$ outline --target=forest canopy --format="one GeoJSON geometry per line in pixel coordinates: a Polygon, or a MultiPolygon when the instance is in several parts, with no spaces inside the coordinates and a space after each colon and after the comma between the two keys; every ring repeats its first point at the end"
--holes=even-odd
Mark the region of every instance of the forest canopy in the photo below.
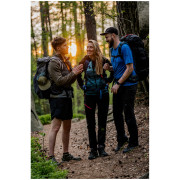
{"type": "MultiPolygon", "coordinates": [[[[148,15],[149,9],[149,2],[134,2],[126,1],[128,2],[114,1],[65,1],[32,1],[31,4],[31,88],[35,103],[36,109],[38,115],[49,114],[50,112],[48,100],[39,99],[35,93],[34,94],[33,80],[36,70],[36,62],[37,58],[47,56],[53,56],[53,50],[51,46],[51,42],[54,37],[61,36],[67,39],[67,41],[69,48],[69,55],[72,66],[78,65],[78,63],[86,53],[86,47],[89,39],[94,39],[98,41],[102,52],[105,57],[109,58],[109,48],[105,40],[104,36],[100,36],[100,33],[104,32],[106,28],[113,26],[119,29],[120,36],[127,34],[133,33],[143,37],[143,39],[147,39],[149,32],[148,15]],[[143,13],[147,11],[147,14],[143,13]]],[[[73,85],[74,90],[73,109],[74,114],[84,114],[83,92],[79,88],[76,81],[73,85]]],[[[110,92],[110,104],[112,104],[112,95],[110,92]]]]}

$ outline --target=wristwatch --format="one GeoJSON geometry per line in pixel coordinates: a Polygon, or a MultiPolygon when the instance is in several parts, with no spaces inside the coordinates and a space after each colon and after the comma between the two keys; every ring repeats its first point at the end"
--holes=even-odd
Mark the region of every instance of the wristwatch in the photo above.
{"type": "Polygon", "coordinates": [[[117,85],[121,85],[122,84],[117,81],[116,83],[117,85]]]}

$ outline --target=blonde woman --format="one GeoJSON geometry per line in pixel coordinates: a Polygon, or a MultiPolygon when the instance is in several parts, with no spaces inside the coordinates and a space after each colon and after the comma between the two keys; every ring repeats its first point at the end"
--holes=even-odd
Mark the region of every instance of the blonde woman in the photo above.
{"type": "Polygon", "coordinates": [[[98,157],[98,156],[103,157],[108,155],[105,151],[106,124],[107,120],[107,116],[109,104],[109,98],[108,85],[113,79],[113,72],[111,72],[110,76],[108,79],[104,69],[103,71],[103,66],[105,63],[112,64],[104,57],[103,57],[97,41],[93,40],[89,40],[87,47],[87,55],[81,60],[80,64],[83,64],[84,73],[84,82],[80,74],[77,79],[80,87],[84,90],[84,101],[85,109],[87,124],[89,140],[89,144],[91,149],[88,159],[94,159],[98,157]],[[96,104],[98,107],[98,135],[96,139],[96,129],[95,114],[96,104]]]}

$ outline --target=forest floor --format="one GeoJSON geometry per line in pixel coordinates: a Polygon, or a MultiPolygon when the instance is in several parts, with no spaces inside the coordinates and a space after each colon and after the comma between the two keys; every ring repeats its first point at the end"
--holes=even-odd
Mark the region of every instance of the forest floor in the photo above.
{"type": "MultiPolygon", "coordinates": [[[[139,142],[139,146],[131,152],[124,154],[123,155],[122,150],[116,153],[112,150],[117,146],[116,137],[116,132],[114,123],[111,118],[108,118],[106,137],[106,152],[110,155],[106,157],[99,157],[93,160],[88,160],[89,151],[90,151],[88,143],[88,135],[86,121],[85,119],[77,122],[73,122],[71,130],[69,152],[75,156],[79,156],[83,159],[80,161],[74,161],[64,162],[59,168],[68,170],[68,177],[66,178],[73,179],[128,179],[136,179],[141,177],[149,173],[149,110],[148,103],[140,99],[135,106],[135,112],[138,128],[139,142]]],[[[56,143],[55,152],[55,156],[58,162],[62,161],[61,160],[62,154],[62,145],[61,136],[62,128],[58,133],[56,143]]],[[[44,125],[44,133],[46,134],[44,138],[44,148],[48,156],[48,136],[50,125],[44,125]]],[[[111,111],[108,116],[112,116],[112,106],[109,111],[111,111]]],[[[126,125],[125,124],[126,134],[129,136],[126,125]]],[[[39,134],[40,140],[42,144],[42,138],[39,134]]],[[[126,147],[127,145],[123,146],[126,147]]]]}

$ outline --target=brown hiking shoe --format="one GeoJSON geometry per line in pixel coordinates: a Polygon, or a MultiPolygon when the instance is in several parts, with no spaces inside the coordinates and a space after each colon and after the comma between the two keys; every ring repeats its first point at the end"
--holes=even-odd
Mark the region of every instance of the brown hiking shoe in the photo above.
{"type": "Polygon", "coordinates": [[[82,159],[79,157],[75,157],[72,155],[68,153],[63,153],[62,161],[64,161],[77,160],[78,161],[82,159]]]}

